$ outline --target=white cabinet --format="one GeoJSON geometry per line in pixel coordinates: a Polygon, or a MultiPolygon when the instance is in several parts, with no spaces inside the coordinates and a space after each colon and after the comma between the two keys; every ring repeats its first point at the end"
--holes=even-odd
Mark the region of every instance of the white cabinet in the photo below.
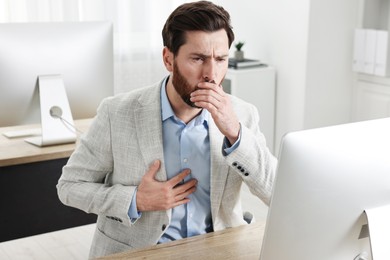
{"type": "Polygon", "coordinates": [[[390,80],[387,78],[373,78],[363,76],[359,78],[355,87],[354,121],[369,120],[379,118],[390,117],[390,80]]]}
{"type": "Polygon", "coordinates": [[[225,79],[222,85],[225,91],[250,103],[256,106],[259,112],[260,118],[260,128],[266,138],[269,149],[273,152],[274,150],[275,107],[275,79],[276,75],[274,67],[266,66],[268,67],[258,67],[234,70],[236,69],[228,69],[225,79]]]}

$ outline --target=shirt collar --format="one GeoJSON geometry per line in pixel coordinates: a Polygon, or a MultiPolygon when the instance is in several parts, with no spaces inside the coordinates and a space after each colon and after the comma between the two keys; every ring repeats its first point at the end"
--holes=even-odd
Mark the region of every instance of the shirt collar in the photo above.
{"type": "MultiPolygon", "coordinates": [[[[162,83],[161,90],[161,103],[162,119],[163,123],[166,119],[172,117],[176,118],[167,96],[166,89],[166,87],[169,77],[168,75],[163,81],[162,83]]],[[[195,125],[201,124],[201,123],[205,122],[206,127],[207,126],[209,117],[209,113],[206,109],[202,109],[202,112],[196,117],[195,118],[195,125]]]]}
{"type": "Polygon", "coordinates": [[[166,91],[166,85],[169,77],[166,77],[162,83],[161,90],[161,101],[162,121],[164,121],[169,118],[175,115],[174,114],[174,113],[168,99],[166,91]]]}

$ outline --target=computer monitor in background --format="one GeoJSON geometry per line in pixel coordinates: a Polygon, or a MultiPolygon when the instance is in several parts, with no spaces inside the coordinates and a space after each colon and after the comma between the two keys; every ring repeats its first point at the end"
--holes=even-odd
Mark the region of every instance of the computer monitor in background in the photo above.
{"type": "Polygon", "coordinates": [[[39,98],[36,85],[39,77],[57,75],[62,79],[69,102],[71,112],[74,119],[89,118],[95,116],[98,105],[104,97],[113,95],[114,90],[113,67],[113,28],[111,22],[49,22],[45,23],[22,23],[0,24],[0,127],[36,123],[40,123],[40,113],[39,98]]]}
{"type": "MultiPolygon", "coordinates": [[[[341,125],[296,132],[288,134],[284,137],[281,147],[278,169],[271,202],[269,210],[260,259],[265,260],[283,259],[290,260],[353,260],[372,259],[370,244],[374,230],[368,226],[371,238],[364,236],[367,226],[367,218],[364,210],[390,205],[390,118],[341,125]]],[[[384,239],[386,250],[390,248],[389,244],[390,231],[384,239]]],[[[390,222],[390,217],[387,217],[386,223],[390,222]]],[[[381,225],[382,229],[387,225],[381,225]]]]}

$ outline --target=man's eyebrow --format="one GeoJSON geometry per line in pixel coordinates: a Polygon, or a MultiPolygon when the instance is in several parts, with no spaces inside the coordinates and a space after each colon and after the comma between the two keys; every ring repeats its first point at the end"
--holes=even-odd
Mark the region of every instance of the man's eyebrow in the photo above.
{"type": "MultiPolygon", "coordinates": [[[[210,58],[211,56],[212,55],[208,55],[201,53],[190,53],[191,56],[195,56],[203,58],[210,58]]],[[[222,54],[224,55],[220,55],[214,56],[217,58],[226,58],[230,55],[228,54],[222,54]]]]}
{"type": "Polygon", "coordinates": [[[207,58],[211,56],[209,55],[205,55],[207,54],[192,52],[194,53],[190,53],[190,56],[198,56],[196,57],[207,58]]]}
{"type": "Polygon", "coordinates": [[[225,54],[217,56],[217,58],[228,58],[229,56],[229,54],[225,54]]]}

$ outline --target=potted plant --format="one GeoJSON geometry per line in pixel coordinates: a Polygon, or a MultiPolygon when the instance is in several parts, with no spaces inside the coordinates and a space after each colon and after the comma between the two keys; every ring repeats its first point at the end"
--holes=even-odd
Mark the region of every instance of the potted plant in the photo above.
{"type": "Polygon", "coordinates": [[[241,49],[245,43],[243,42],[239,42],[234,45],[236,49],[235,54],[234,52],[234,56],[237,61],[241,61],[244,60],[244,53],[241,49]]]}

